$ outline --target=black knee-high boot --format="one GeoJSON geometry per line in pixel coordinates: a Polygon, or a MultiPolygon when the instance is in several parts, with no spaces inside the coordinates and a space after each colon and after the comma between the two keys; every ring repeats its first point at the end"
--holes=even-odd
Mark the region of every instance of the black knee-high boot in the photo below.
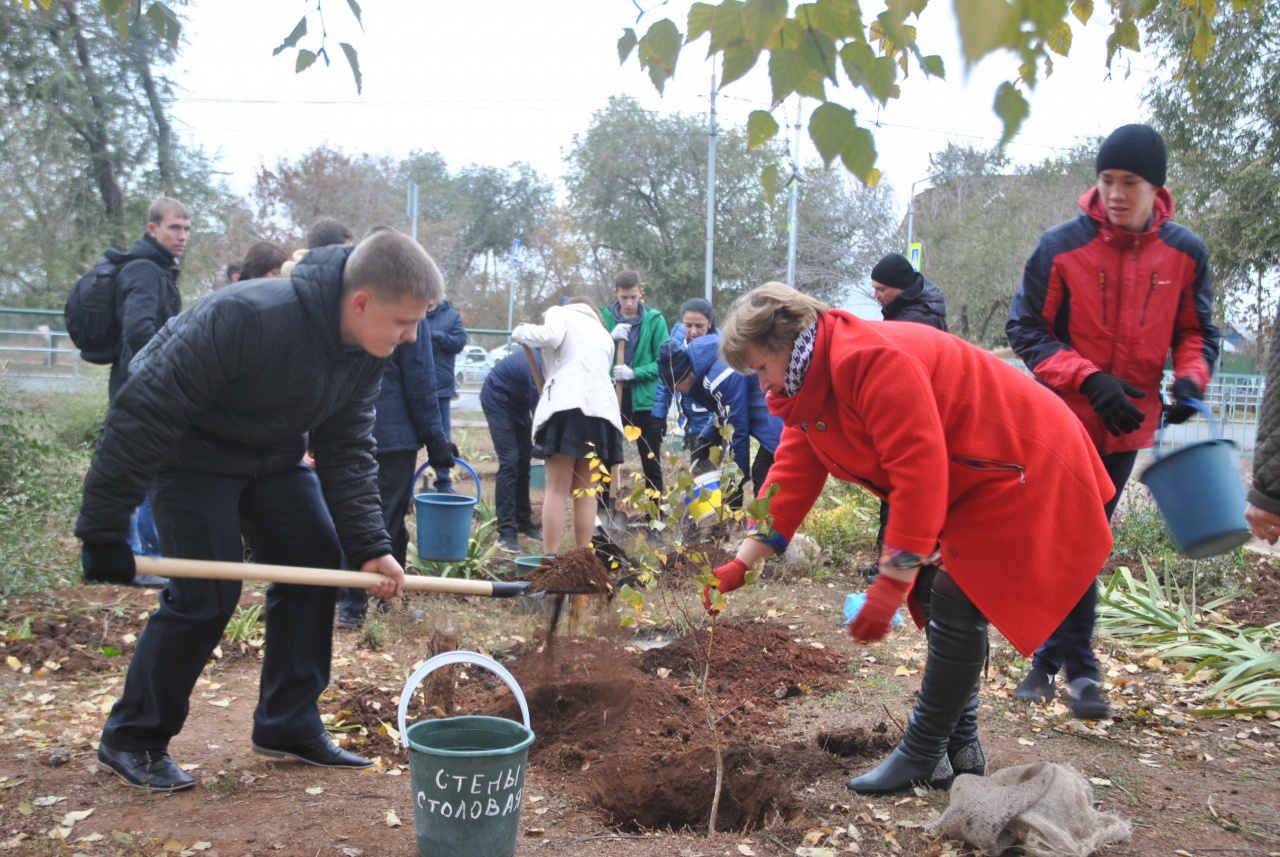
{"type": "Polygon", "coordinates": [[[972,736],[961,736],[976,742],[976,689],[986,654],[987,620],[973,605],[933,591],[929,624],[929,651],[920,691],[902,741],[884,761],[872,771],[849,781],[846,787],[859,794],[879,794],[900,791],[918,783],[942,789],[950,787],[954,774],[948,755],[949,744],[962,718],[973,709],[972,736]]]}
{"type": "Polygon", "coordinates": [[[955,775],[965,774],[984,775],[986,758],[978,737],[977,720],[977,711],[979,703],[979,680],[958,720],[947,745],[947,755],[955,775]]]}
{"type": "MultiPolygon", "coordinates": [[[[977,713],[981,680],[980,676],[972,695],[960,717],[948,743],[947,754],[955,775],[966,773],[981,776],[985,775],[985,754],[979,740],[977,726],[977,713]]],[[[932,574],[925,577],[923,571],[917,583],[917,597],[925,623],[925,635],[929,636],[929,621],[931,616],[932,574]]],[[[984,657],[984,662],[989,655],[989,651],[984,657]]]]}

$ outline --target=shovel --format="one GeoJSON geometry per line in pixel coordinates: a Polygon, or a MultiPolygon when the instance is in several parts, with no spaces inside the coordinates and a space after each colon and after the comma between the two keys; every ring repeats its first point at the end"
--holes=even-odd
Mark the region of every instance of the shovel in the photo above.
{"type": "MultiPolygon", "coordinates": [[[[138,572],[167,577],[267,582],[304,585],[363,588],[367,589],[386,579],[383,575],[366,572],[281,566],[253,563],[227,562],[137,556],[135,560],[138,572]]],[[[413,591],[504,598],[523,595],[529,584],[523,581],[494,581],[406,575],[406,591],[413,591]]]]}
{"type": "MultiPolygon", "coordinates": [[[[137,572],[165,577],[245,581],[320,586],[369,588],[386,579],[383,575],[366,572],[248,563],[135,556],[137,572]]],[[[529,585],[528,581],[500,581],[437,577],[406,574],[405,590],[410,591],[501,598],[525,595],[529,585]]],[[[634,581],[635,574],[614,581],[615,587],[634,581]]],[[[585,593],[547,590],[552,595],[585,593]]],[[[546,593],[541,591],[529,594],[530,598],[540,598],[546,593]]]]}

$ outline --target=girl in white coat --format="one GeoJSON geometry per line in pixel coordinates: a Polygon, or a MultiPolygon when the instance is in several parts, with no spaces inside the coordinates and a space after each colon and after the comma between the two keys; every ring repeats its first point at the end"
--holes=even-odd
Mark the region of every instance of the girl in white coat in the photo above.
{"type": "Polygon", "coordinates": [[[541,348],[546,375],[534,416],[534,441],[546,461],[546,490],[542,522],[545,554],[557,554],[565,523],[565,502],[573,494],[575,545],[579,548],[589,548],[595,525],[596,502],[591,475],[591,457],[607,468],[623,460],[622,419],[610,372],[614,351],[613,341],[590,302],[584,297],[572,297],[563,305],[546,310],[543,325],[521,324],[512,332],[512,339],[521,344],[541,348]]]}

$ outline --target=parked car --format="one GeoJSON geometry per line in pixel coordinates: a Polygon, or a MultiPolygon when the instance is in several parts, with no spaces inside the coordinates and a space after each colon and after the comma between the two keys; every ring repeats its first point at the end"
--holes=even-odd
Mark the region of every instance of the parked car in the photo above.
{"type": "Polygon", "coordinates": [[[455,363],[455,379],[458,386],[477,385],[482,384],[496,362],[486,350],[479,346],[467,346],[457,356],[455,363]]]}
{"type": "Polygon", "coordinates": [[[520,346],[513,342],[502,345],[490,350],[489,354],[495,364],[499,361],[507,356],[520,350],[520,346]]]}

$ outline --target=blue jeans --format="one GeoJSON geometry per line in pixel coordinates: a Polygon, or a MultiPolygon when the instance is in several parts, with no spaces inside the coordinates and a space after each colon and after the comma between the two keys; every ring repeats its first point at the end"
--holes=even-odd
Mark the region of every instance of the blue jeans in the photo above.
{"type": "MultiPolygon", "coordinates": [[[[441,424],[446,440],[452,441],[451,430],[451,409],[452,399],[448,397],[439,397],[439,405],[441,424]]],[[[452,482],[449,469],[436,469],[435,489],[440,490],[451,488],[452,482]]]]}
{"type": "MultiPolygon", "coordinates": [[[[1033,666],[1052,676],[1065,667],[1065,676],[1068,683],[1081,678],[1098,679],[1097,661],[1091,644],[1096,617],[1097,587],[1095,580],[1060,625],[1033,656],[1033,666]]],[[[1117,493],[1104,507],[1108,521],[1112,518],[1137,457],[1137,451],[1102,456],[1102,461],[1117,493]]]]}
{"type": "MultiPolygon", "coordinates": [[[[235,477],[186,472],[160,472],[151,492],[162,552],[168,557],[241,562],[243,557],[242,532],[259,563],[339,569],[344,557],[315,472],[300,464],[283,472],[256,476],[235,477]]],[[[160,604],[143,629],[127,673],[124,691],[109,716],[101,738],[112,748],[131,752],[165,748],[186,722],[192,690],[237,606],[242,587],[239,581],[174,578],[160,594],[160,604]]],[[[266,594],[266,631],[259,700],[253,716],[253,741],[276,745],[314,738],[324,733],[316,701],[329,682],[335,591],[332,587],[272,584],[266,594]]]]}
{"type": "Polygon", "coordinates": [[[160,549],[159,538],[151,508],[149,497],[144,497],[143,501],[134,511],[131,516],[130,531],[130,546],[135,555],[145,556],[157,558],[162,556],[160,549]]]}

